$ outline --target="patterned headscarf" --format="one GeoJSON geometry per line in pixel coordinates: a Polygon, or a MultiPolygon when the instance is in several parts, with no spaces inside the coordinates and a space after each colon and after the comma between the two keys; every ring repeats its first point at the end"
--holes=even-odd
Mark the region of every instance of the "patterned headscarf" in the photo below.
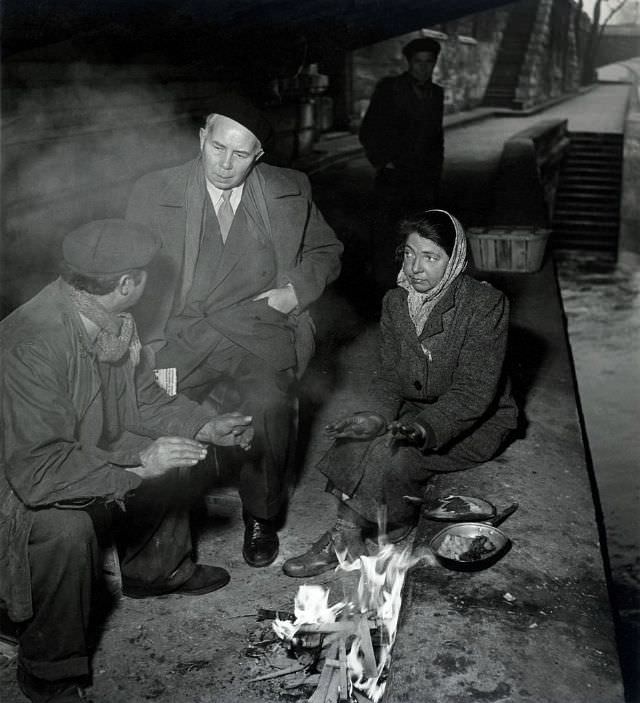
{"type": "Polygon", "coordinates": [[[466,237],[461,223],[449,213],[443,210],[434,209],[426,211],[425,215],[431,212],[440,212],[448,215],[454,225],[455,233],[455,243],[446,269],[440,282],[430,290],[423,293],[416,291],[409,281],[401,266],[397,279],[397,285],[408,291],[408,307],[409,315],[416,329],[416,333],[420,335],[429,316],[437,303],[452,283],[464,270],[467,264],[467,250],[466,237]]]}

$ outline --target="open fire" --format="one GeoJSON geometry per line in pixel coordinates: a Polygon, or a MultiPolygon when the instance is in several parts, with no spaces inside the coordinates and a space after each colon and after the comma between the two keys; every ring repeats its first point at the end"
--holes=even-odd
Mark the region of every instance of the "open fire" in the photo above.
{"type": "Polygon", "coordinates": [[[317,688],[310,699],[310,703],[331,703],[339,701],[380,701],[384,693],[389,670],[392,648],[396,637],[402,599],[402,591],[407,570],[419,561],[433,560],[432,555],[412,556],[409,548],[400,549],[382,540],[380,548],[376,556],[363,556],[350,563],[340,553],[338,570],[344,574],[361,572],[353,595],[333,604],[329,604],[330,590],[322,586],[305,584],[300,587],[294,601],[294,620],[275,618],[273,628],[278,637],[292,647],[320,651],[319,661],[324,660],[317,688]]]}

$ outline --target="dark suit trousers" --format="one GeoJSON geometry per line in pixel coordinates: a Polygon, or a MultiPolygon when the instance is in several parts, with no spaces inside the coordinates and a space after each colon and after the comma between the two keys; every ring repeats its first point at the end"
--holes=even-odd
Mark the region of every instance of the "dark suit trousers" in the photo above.
{"type": "Polygon", "coordinates": [[[127,579],[151,586],[157,585],[178,586],[191,576],[193,569],[188,503],[183,481],[176,470],[161,479],[155,479],[142,484],[126,502],[126,511],[97,502],[87,509],[40,509],[33,512],[33,524],[28,545],[34,615],[30,620],[19,625],[19,660],[21,665],[34,675],[48,680],[89,675],[92,643],[91,615],[94,609],[98,581],[102,576],[102,548],[117,538],[123,579],[127,579]]]}
{"type": "Polygon", "coordinates": [[[294,412],[292,385],[295,377],[292,369],[276,370],[258,357],[235,345],[209,356],[207,361],[185,379],[179,390],[199,402],[209,399],[222,412],[238,411],[252,416],[255,435],[251,449],[247,452],[238,449],[226,453],[233,465],[239,466],[238,487],[244,510],[262,520],[276,517],[286,502],[288,490],[288,469],[294,442],[293,432],[294,412]]]}

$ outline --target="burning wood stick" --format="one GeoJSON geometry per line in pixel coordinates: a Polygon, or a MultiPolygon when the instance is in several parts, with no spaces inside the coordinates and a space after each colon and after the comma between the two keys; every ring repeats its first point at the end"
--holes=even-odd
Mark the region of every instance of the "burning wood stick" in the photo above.
{"type": "Polygon", "coordinates": [[[369,627],[366,618],[361,618],[358,624],[358,634],[360,635],[361,639],[360,647],[363,654],[363,662],[364,674],[366,678],[376,678],[378,674],[377,669],[377,665],[373,648],[369,627]]]}
{"type": "Polygon", "coordinates": [[[376,624],[370,621],[366,617],[357,619],[336,622],[324,623],[305,623],[300,625],[296,631],[296,634],[307,634],[320,633],[327,634],[334,633],[355,634],[362,625],[367,630],[376,628],[376,624]]]}
{"type": "Polygon", "coordinates": [[[315,634],[320,633],[324,634],[335,633],[342,633],[346,635],[355,633],[356,629],[356,624],[351,621],[341,621],[343,622],[319,623],[309,623],[301,624],[296,631],[296,635],[301,634],[315,634]]]}
{"type": "Polygon", "coordinates": [[[349,685],[347,673],[347,662],[345,641],[341,640],[339,643],[339,665],[338,688],[338,701],[348,701],[349,695],[349,685]]]}
{"type": "MultiPolygon", "coordinates": [[[[321,673],[317,688],[307,703],[328,703],[330,691],[335,669],[334,667],[325,663],[325,665],[321,673]]],[[[327,660],[331,659],[335,659],[338,653],[338,643],[334,643],[328,648],[327,655],[327,660]]]]}
{"type": "Polygon", "coordinates": [[[274,672],[249,679],[249,683],[261,681],[275,678],[303,671],[305,667],[300,665],[296,665],[291,667],[274,672]]]}
{"type": "Polygon", "coordinates": [[[262,621],[270,619],[291,620],[291,621],[295,620],[295,615],[289,611],[281,610],[276,610],[264,609],[260,608],[257,612],[257,616],[256,617],[257,621],[262,621]]]}

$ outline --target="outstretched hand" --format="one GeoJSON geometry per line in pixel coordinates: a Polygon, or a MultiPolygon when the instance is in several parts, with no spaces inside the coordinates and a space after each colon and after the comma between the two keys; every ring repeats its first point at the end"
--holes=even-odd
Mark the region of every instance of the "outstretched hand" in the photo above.
{"type": "Polygon", "coordinates": [[[387,422],[383,417],[375,413],[369,412],[359,412],[329,424],[325,428],[325,433],[334,439],[344,438],[365,439],[371,439],[384,433],[387,428],[387,422]]]}
{"type": "Polygon", "coordinates": [[[409,444],[417,446],[421,446],[425,440],[425,433],[422,427],[415,423],[411,423],[405,424],[398,421],[392,421],[388,426],[389,435],[388,442],[389,446],[397,442],[403,441],[405,444],[409,444]]]}
{"type": "Polygon", "coordinates": [[[196,439],[222,446],[232,446],[237,445],[246,450],[250,448],[254,435],[254,429],[251,425],[252,417],[244,415],[236,411],[229,413],[218,415],[203,426],[196,436],[196,439]]]}
{"type": "Polygon", "coordinates": [[[173,436],[161,437],[152,442],[146,449],[140,452],[140,466],[127,469],[143,478],[152,478],[160,476],[173,468],[193,466],[206,457],[207,449],[205,445],[198,441],[188,438],[173,436]]]}

